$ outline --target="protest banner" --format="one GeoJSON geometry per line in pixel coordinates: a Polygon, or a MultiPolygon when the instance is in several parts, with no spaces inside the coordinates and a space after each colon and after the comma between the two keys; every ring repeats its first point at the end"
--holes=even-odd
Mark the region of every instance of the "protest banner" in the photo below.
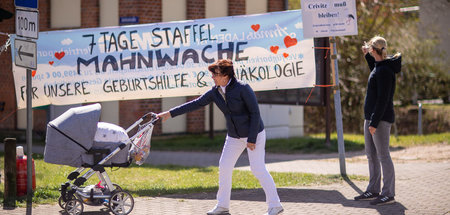
{"type": "MultiPolygon", "coordinates": [[[[316,81],[313,39],[303,39],[301,10],[294,10],[262,14],[137,25],[57,31],[40,32],[37,42],[37,69],[33,71],[33,79],[32,94],[34,107],[52,104],[59,105],[93,102],[200,95],[213,86],[213,82],[207,69],[208,65],[219,59],[229,58],[234,61],[236,78],[250,84],[255,91],[312,87],[316,81]]],[[[25,69],[13,65],[13,71],[18,109],[25,107],[25,69]]],[[[12,50],[13,62],[15,54],[18,50],[12,50]]]]}

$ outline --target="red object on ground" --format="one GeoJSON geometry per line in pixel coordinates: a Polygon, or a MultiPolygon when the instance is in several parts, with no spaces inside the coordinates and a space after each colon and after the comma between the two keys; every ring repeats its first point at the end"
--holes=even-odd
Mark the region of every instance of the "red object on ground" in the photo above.
{"type": "MultiPolygon", "coordinates": [[[[17,171],[16,180],[17,196],[23,196],[27,194],[27,156],[17,156],[16,159],[16,165],[17,171]]],[[[32,159],[32,188],[34,191],[36,187],[35,176],[35,168],[34,159],[32,159]]]]}

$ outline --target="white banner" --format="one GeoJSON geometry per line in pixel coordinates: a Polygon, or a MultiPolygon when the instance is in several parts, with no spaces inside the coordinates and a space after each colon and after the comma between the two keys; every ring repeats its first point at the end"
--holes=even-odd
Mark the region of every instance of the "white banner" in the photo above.
{"type": "Polygon", "coordinates": [[[357,23],[357,17],[355,0],[301,0],[302,16],[304,23],[304,37],[306,38],[335,36],[356,35],[358,34],[357,23]]]}
{"type": "MultiPolygon", "coordinates": [[[[301,14],[300,10],[253,15],[229,17],[127,26],[70,30],[62,31],[40,32],[37,42],[38,49],[37,54],[38,60],[37,70],[33,71],[32,89],[33,106],[74,104],[78,103],[198,95],[213,87],[213,82],[207,69],[208,65],[219,59],[229,58],[233,60],[237,78],[250,84],[255,91],[312,87],[316,79],[313,40],[303,38],[301,14]]],[[[26,78],[25,69],[13,65],[13,70],[18,108],[25,108],[26,78]]],[[[13,62],[15,54],[18,50],[12,50],[13,62]]]]}

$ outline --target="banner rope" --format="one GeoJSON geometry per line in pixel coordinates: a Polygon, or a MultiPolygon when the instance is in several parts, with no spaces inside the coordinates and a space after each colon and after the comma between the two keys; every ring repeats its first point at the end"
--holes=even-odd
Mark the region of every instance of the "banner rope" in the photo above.
{"type": "Polygon", "coordinates": [[[325,59],[327,59],[328,54],[331,48],[329,47],[314,47],[314,49],[323,49],[327,50],[325,54],[324,60],[325,59]]]}
{"type": "Polygon", "coordinates": [[[16,112],[17,112],[18,109],[16,109],[10,113],[8,115],[7,114],[5,118],[4,116],[4,118],[0,120],[0,124],[1,123],[11,116],[13,114],[16,112]]]}
{"type": "Polygon", "coordinates": [[[312,87],[310,93],[305,102],[306,105],[309,99],[312,94],[313,91],[315,87],[333,87],[336,85],[315,85],[314,83],[313,87],[314,85],[313,89],[312,87]]]}
{"type": "Polygon", "coordinates": [[[2,32],[0,32],[0,34],[5,34],[9,37],[8,38],[5,43],[5,44],[0,47],[0,54],[1,54],[6,51],[7,51],[8,48],[11,44],[11,39],[10,35],[2,32]]]}

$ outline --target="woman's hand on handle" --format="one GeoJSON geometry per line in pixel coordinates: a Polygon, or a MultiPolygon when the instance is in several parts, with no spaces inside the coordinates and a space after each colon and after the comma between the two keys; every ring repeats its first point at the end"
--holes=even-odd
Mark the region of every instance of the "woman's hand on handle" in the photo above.
{"type": "Polygon", "coordinates": [[[161,122],[165,122],[167,119],[171,118],[171,115],[169,111],[167,111],[163,112],[156,115],[163,121],[161,122]]]}

